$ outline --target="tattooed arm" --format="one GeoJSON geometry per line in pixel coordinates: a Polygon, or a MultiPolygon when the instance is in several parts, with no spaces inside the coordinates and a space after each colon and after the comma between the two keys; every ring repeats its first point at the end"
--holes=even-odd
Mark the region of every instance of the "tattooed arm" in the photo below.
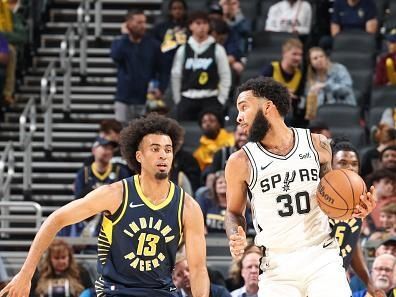
{"type": "Polygon", "coordinates": [[[227,208],[225,218],[225,226],[227,235],[229,239],[230,249],[231,254],[234,258],[238,258],[242,256],[246,243],[246,233],[245,235],[246,225],[245,213],[247,198],[247,183],[250,173],[249,162],[245,153],[243,150],[239,150],[230,156],[226,166],[225,173],[227,188],[227,208]]]}
{"type": "Polygon", "coordinates": [[[312,134],[312,137],[315,149],[316,149],[319,155],[320,169],[320,177],[322,177],[327,173],[332,170],[332,152],[330,144],[330,140],[325,137],[324,135],[318,134],[312,134]]]}

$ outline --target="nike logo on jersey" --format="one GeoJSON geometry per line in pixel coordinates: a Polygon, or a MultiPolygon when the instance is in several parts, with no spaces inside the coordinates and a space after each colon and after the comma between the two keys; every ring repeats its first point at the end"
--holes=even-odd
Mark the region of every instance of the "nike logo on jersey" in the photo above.
{"type": "Polygon", "coordinates": [[[324,243],[323,244],[323,248],[327,248],[328,247],[334,243],[333,239],[330,239],[330,240],[324,243]]]}
{"type": "Polygon", "coordinates": [[[171,287],[169,290],[170,292],[175,291],[178,289],[175,287],[171,287]]]}
{"type": "Polygon", "coordinates": [[[273,163],[273,161],[272,161],[265,166],[261,166],[261,170],[265,170],[267,167],[273,163]]]}
{"type": "Polygon", "coordinates": [[[133,204],[133,203],[132,201],[129,205],[130,208],[134,208],[142,206],[144,206],[144,204],[133,204]]]}

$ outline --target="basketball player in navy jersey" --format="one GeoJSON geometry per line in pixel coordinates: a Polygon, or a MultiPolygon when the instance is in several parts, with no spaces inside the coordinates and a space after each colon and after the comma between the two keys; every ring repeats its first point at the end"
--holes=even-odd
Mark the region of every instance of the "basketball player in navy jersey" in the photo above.
{"type": "Polygon", "coordinates": [[[136,120],[123,130],[121,136],[121,151],[129,166],[139,174],[115,183],[98,188],[83,198],[74,201],[54,212],[45,221],[33,242],[26,260],[21,270],[5,288],[0,292],[0,296],[19,297],[28,297],[30,288],[31,279],[41,256],[62,227],[81,221],[103,211],[104,217],[98,240],[98,268],[99,278],[96,283],[97,296],[162,296],[166,297],[177,296],[176,289],[172,282],[171,274],[175,264],[176,251],[183,239],[186,244],[186,252],[191,275],[191,285],[194,296],[205,297],[209,296],[209,280],[206,267],[206,249],[203,216],[198,204],[180,188],[170,181],[168,177],[175,151],[182,135],[182,129],[175,121],[164,117],[151,115],[146,118],[136,120]]]}
{"type": "MultiPolygon", "coordinates": [[[[373,296],[380,294],[380,290],[376,289],[371,279],[364,257],[359,239],[363,221],[359,218],[352,218],[352,219],[344,221],[329,219],[332,229],[332,236],[335,236],[338,242],[340,249],[340,254],[343,259],[343,265],[346,270],[351,266],[356,275],[362,280],[366,287],[368,292],[373,296]]],[[[360,165],[359,154],[355,147],[348,141],[343,139],[336,140],[333,140],[331,145],[332,149],[332,169],[344,169],[351,170],[358,174],[360,171],[360,165]]]]}
{"type": "MultiPolygon", "coordinates": [[[[320,178],[331,170],[331,148],[326,137],[311,133],[305,129],[288,128],[284,122],[284,118],[289,110],[291,100],[287,89],[270,78],[258,78],[247,81],[239,89],[237,103],[239,124],[249,132],[249,142],[231,156],[226,166],[227,192],[226,232],[229,238],[231,255],[237,258],[241,256],[246,243],[244,212],[248,196],[250,200],[256,232],[255,244],[264,248],[264,253],[260,267],[259,297],[335,297],[350,297],[351,293],[342,264],[338,246],[334,238],[330,236],[330,229],[328,218],[320,209],[316,200],[316,191],[320,178]]],[[[376,206],[374,188],[369,192],[361,197],[361,205],[356,206],[355,217],[364,217],[376,206]]]]}

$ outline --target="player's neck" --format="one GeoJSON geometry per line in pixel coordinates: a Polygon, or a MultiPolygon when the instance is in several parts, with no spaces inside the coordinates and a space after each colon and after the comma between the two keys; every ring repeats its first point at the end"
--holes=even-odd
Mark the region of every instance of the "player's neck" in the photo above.
{"type": "Polygon", "coordinates": [[[140,175],[139,176],[139,180],[140,186],[144,195],[155,205],[160,203],[166,199],[168,195],[170,186],[169,180],[168,178],[160,180],[142,171],[140,175]]]}
{"type": "Polygon", "coordinates": [[[276,123],[271,125],[271,128],[266,135],[261,141],[261,143],[264,147],[264,148],[268,150],[279,154],[286,153],[293,147],[294,143],[294,136],[293,131],[283,123],[276,123]]]}

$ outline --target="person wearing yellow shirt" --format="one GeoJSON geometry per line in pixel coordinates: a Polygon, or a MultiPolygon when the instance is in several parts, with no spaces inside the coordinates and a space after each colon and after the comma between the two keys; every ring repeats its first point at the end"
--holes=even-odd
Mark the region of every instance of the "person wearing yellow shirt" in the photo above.
{"type": "Polygon", "coordinates": [[[204,111],[199,118],[199,124],[202,130],[203,134],[200,139],[200,145],[195,151],[193,155],[197,161],[202,172],[204,170],[212,163],[215,152],[225,146],[233,146],[235,141],[233,133],[226,131],[223,127],[223,121],[221,115],[214,111],[204,111]]]}

